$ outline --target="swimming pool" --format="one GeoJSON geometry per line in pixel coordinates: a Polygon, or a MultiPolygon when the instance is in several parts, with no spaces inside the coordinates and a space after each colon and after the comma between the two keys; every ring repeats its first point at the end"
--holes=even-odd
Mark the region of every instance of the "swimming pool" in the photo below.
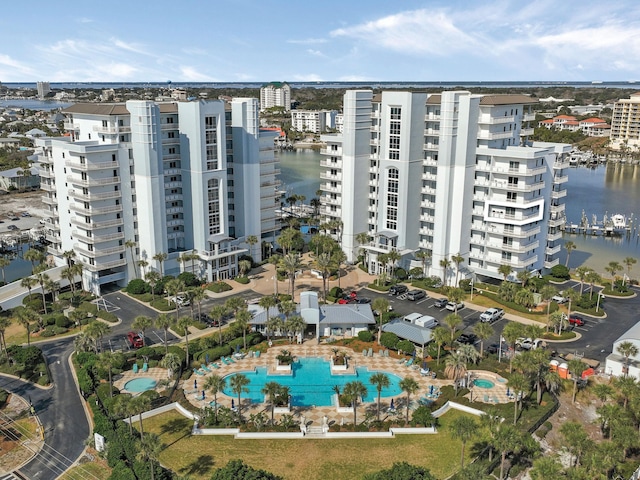
{"type": "Polygon", "coordinates": [[[154,379],[146,377],[141,377],[128,381],[124,386],[124,390],[131,392],[138,393],[153,389],[157,383],[154,379]]]}
{"type": "Polygon", "coordinates": [[[474,385],[480,388],[492,388],[496,385],[492,381],[485,379],[475,379],[473,382],[474,385]]]}
{"type": "MultiPolygon", "coordinates": [[[[367,394],[364,398],[364,402],[373,402],[377,400],[377,391],[370,381],[370,377],[377,371],[371,371],[364,367],[356,367],[356,375],[332,375],[330,369],[330,363],[322,358],[304,357],[292,365],[293,375],[267,375],[267,367],[259,367],[254,371],[242,372],[249,380],[248,393],[243,393],[241,397],[250,399],[254,403],[264,402],[264,395],[262,391],[266,382],[275,382],[290,389],[292,406],[331,406],[334,393],[334,386],[339,385],[342,392],[345,384],[354,381],[361,381],[367,389],[367,394]]],[[[391,386],[382,389],[381,397],[395,396],[402,393],[399,383],[402,379],[394,374],[383,372],[388,376],[391,386]]],[[[235,398],[237,396],[230,387],[229,380],[236,374],[232,374],[225,377],[226,385],[223,391],[225,394],[235,398]]]]}

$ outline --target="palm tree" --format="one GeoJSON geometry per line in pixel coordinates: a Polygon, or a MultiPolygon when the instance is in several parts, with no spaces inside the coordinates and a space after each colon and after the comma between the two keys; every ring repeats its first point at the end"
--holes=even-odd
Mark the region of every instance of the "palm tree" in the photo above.
{"type": "Polygon", "coordinates": [[[52,295],[52,300],[53,302],[57,301],[57,294],[60,289],[60,284],[57,282],[50,279],[45,281],[45,289],[51,293],[52,295]]]}
{"type": "Polygon", "coordinates": [[[248,245],[249,245],[250,255],[252,258],[254,257],[253,246],[257,244],[258,243],[258,239],[256,235],[248,235],[245,240],[248,245]]]}
{"type": "Polygon", "coordinates": [[[166,353],[160,362],[160,366],[168,370],[168,378],[171,378],[180,366],[181,364],[181,359],[177,354],[173,353],[166,353]]]}
{"type": "Polygon", "coordinates": [[[576,403],[575,402],[577,391],[577,384],[582,374],[587,367],[580,359],[573,359],[568,362],[569,371],[571,372],[571,377],[573,384],[572,403],[576,403]]]}
{"type": "Polygon", "coordinates": [[[638,354],[639,350],[637,346],[631,342],[627,341],[619,343],[615,350],[624,357],[624,364],[623,375],[627,377],[629,369],[630,357],[634,357],[638,354]]]}
{"type": "Polygon", "coordinates": [[[139,420],[141,439],[145,438],[144,437],[143,421],[142,414],[148,410],[151,406],[151,401],[149,397],[143,395],[139,395],[141,396],[135,397],[131,400],[132,408],[133,412],[139,416],[139,420]]]}
{"type": "Polygon", "coordinates": [[[382,329],[382,320],[384,313],[388,312],[390,304],[388,300],[383,297],[376,297],[372,303],[372,308],[373,312],[378,314],[378,321],[379,325],[378,327],[377,342],[380,346],[381,333],[382,329]]]}
{"type": "Polygon", "coordinates": [[[611,274],[612,278],[611,283],[611,289],[613,290],[614,286],[615,278],[618,272],[622,270],[623,268],[618,261],[612,261],[608,263],[604,270],[611,274]]]}
{"type": "Polygon", "coordinates": [[[423,250],[419,250],[419,251],[415,253],[415,257],[420,260],[422,264],[423,276],[426,276],[426,265],[428,261],[431,257],[431,253],[429,251],[423,250]]]}
{"type": "Polygon", "coordinates": [[[457,394],[459,380],[463,378],[466,374],[467,370],[467,359],[462,355],[456,352],[452,352],[446,359],[445,364],[445,368],[444,372],[447,378],[454,380],[455,384],[454,384],[456,393],[457,394]]]}
{"type": "Polygon", "coordinates": [[[154,466],[158,459],[159,455],[163,448],[163,446],[159,436],[153,433],[148,433],[146,437],[140,439],[140,451],[136,457],[144,462],[148,462],[149,466],[150,466],[151,480],[155,480],[154,471],[154,466]]]}
{"type": "Polygon", "coordinates": [[[0,319],[0,349],[4,350],[5,355],[7,355],[7,350],[5,334],[6,329],[11,325],[11,317],[1,316],[0,319]]]}
{"type": "Polygon", "coordinates": [[[419,389],[419,385],[415,379],[411,377],[405,377],[400,381],[399,385],[402,390],[407,394],[406,401],[406,421],[408,424],[409,420],[410,401],[411,395],[415,394],[419,389]]]}
{"type": "Polygon", "coordinates": [[[532,272],[528,269],[524,269],[517,272],[516,277],[521,284],[521,287],[525,289],[526,285],[532,276],[532,272]]]}
{"type": "Polygon", "coordinates": [[[443,282],[446,287],[448,284],[448,270],[451,264],[450,260],[446,258],[444,258],[440,260],[439,264],[443,269],[443,282]]]}
{"type": "Polygon", "coordinates": [[[240,260],[238,263],[238,269],[240,273],[240,276],[243,277],[250,271],[252,266],[251,261],[247,260],[240,260]]]}
{"type": "Polygon", "coordinates": [[[138,330],[142,333],[143,347],[146,341],[145,338],[145,330],[152,327],[154,322],[152,318],[142,315],[135,317],[132,327],[134,330],[138,330]]]}
{"type": "Polygon", "coordinates": [[[565,317],[564,313],[559,310],[550,315],[548,320],[547,327],[552,327],[555,333],[557,331],[557,335],[561,335],[562,329],[569,324],[565,317]]]}
{"type": "Polygon", "coordinates": [[[488,323],[483,322],[479,322],[474,325],[473,330],[475,334],[480,340],[480,355],[483,356],[484,354],[484,348],[483,350],[484,341],[490,338],[495,332],[494,328],[488,323]]]}
{"type": "Polygon", "coordinates": [[[330,253],[324,252],[318,255],[314,261],[314,265],[316,269],[320,272],[322,276],[323,286],[323,297],[326,303],[327,299],[327,280],[329,277],[333,263],[330,253]]]}
{"type": "Polygon", "coordinates": [[[614,377],[613,382],[614,386],[618,389],[621,397],[623,401],[623,407],[626,411],[628,405],[629,399],[634,396],[637,392],[639,386],[635,378],[627,376],[621,377],[614,377]]]}
{"type": "Polygon", "coordinates": [[[592,388],[593,393],[601,402],[601,406],[604,405],[608,398],[611,398],[615,392],[613,388],[608,384],[600,383],[596,383],[592,388]]]}
{"type": "Polygon", "coordinates": [[[567,252],[567,255],[565,263],[565,267],[568,267],[569,261],[570,256],[571,252],[577,248],[577,246],[574,242],[570,241],[567,241],[564,243],[564,247],[567,252]]]}
{"type": "Polygon", "coordinates": [[[341,281],[341,268],[343,264],[347,259],[346,254],[340,249],[338,249],[333,251],[331,255],[331,259],[333,263],[337,268],[338,286],[340,289],[341,281]]]}
{"type": "Polygon", "coordinates": [[[225,305],[215,305],[211,310],[209,314],[215,325],[216,322],[218,326],[219,336],[219,344],[222,345],[222,321],[228,311],[225,305]]]}
{"type": "Polygon", "coordinates": [[[282,390],[282,387],[279,383],[272,381],[265,383],[262,392],[265,396],[269,397],[269,401],[271,408],[271,424],[274,425],[274,415],[275,407],[282,390]]]}
{"type": "Polygon", "coordinates": [[[242,393],[248,393],[249,389],[248,390],[247,386],[250,382],[246,375],[238,373],[232,376],[229,383],[232,391],[237,395],[238,401],[238,417],[241,418],[241,397],[242,393]]]}
{"type": "Polygon", "coordinates": [[[24,253],[24,259],[31,262],[32,266],[32,275],[35,271],[35,262],[40,263],[46,259],[44,253],[39,250],[31,248],[24,253]]]}
{"type": "Polygon", "coordinates": [[[26,277],[21,280],[21,287],[29,289],[28,290],[29,298],[31,298],[31,291],[32,289],[38,282],[35,278],[31,277],[26,277]]]}
{"type": "Polygon", "coordinates": [[[439,365],[440,356],[441,352],[441,347],[447,343],[450,337],[450,332],[445,327],[439,326],[432,330],[432,334],[431,336],[434,342],[438,346],[437,361],[437,365],[439,365]]]}
{"type": "Polygon", "coordinates": [[[6,279],[5,268],[9,266],[12,263],[9,259],[4,256],[0,256],[0,269],[2,273],[2,277],[3,283],[7,284],[6,283],[6,279]]]}
{"type": "Polygon", "coordinates": [[[461,468],[464,468],[464,455],[466,443],[478,434],[479,430],[479,425],[474,419],[468,416],[461,416],[454,419],[449,425],[449,430],[451,437],[455,440],[460,440],[462,445],[461,450],[461,468]]]}
{"type": "Polygon", "coordinates": [[[144,278],[146,274],[145,269],[148,265],[149,267],[149,263],[147,260],[143,259],[142,259],[138,261],[137,264],[141,271],[141,277],[144,278]]]}
{"type": "Polygon", "coordinates": [[[518,430],[513,425],[501,425],[496,434],[494,440],[494,446],[501,454],[499,480],[503,480],[504,476],[504,468],[507,454],[512,451],[518,450],[522,442],[522,437],[518,430]]]}
{"type": "Polygon", "coordinates": [[[513,269],[511,265],[505,264],[501,264],[498,268],[498,274],[499,272],[502,276],[503,274],[503,279],[505,282],[507,278],[513,271],[513,269]]]}
{"type": "Polygon", "coordinates": [[[189,359],[189,341],[188,337],[189,331],[188,329],[192,321],[191,317],[184,316],[179,318],[176,325],[184,331],[184,335],[186,347],[186,358],[185,363],[188,369],[190,364],[189,359]]]}
{"type": "MultiPolygon", "coordinates": [[[[167,281],[165,285],[165,289],[169,298],[176,298],[178,294],[184,291],[185,287],[184,282],[178,279],[172,279],[167,281]]],[[[178,321],[179,313],[179,308],[180,306],[176,300],[175,304],[176,308],[176,321],[178,321]]]]}
{"type": "Polygon", "coordinates": [[[551,299],[557,292],[556,288],[551,285],[545,285],[539,292],[542,300],[547,302],[547,333],[548,331],[550,310],[551,304],[551,299]]]}
{"type": "Polygon", "coordinates": [[[585,278],[585,279],[590,285],[590,300],[592,297],[594,284],[599,282],[601,281],[601,277],[596,271],[592,270],[590,270],[587,274],[585,278]]]}
{"type": "Polygon", "coordinates": [[[168,257],[168,254],[163,252],[159,252],[155,254],[154,254],[152,258],[153,260],[158,262],[160,268],[160,273],[161,277],[164,277],[163,265],[164,261],[166,261],[168,257]]]}
{"type": "Polygon", "coordinates": [[[302,266],[299,254],[293,253],[288,253],[283,256],[281,260],[281,266],[286,272],[289,278],[290,288],[289,292],[292,298],[294,298],[295,290],[295,274],[302,266]]]}
{"type": "Polygon", "coordinates": [[[466,295],[463,289],[455,287],[448,290],[448,297],[449,301],[454,302],[455,304],[454,314],[457,314],[458,308],[458,304],[464,299],[466,295]]]}
{"type": "Polygon", "coordinates": [[[198,314],[201,319],[202,316],[202,312],[201,310],[202,302],[208,298],[208,296],[204,287],[194,287],[190,290],[191,292],[191,300],[197,305],[198,309],[198,314]]]}
{"type": "Polygon", "coordinates": [[[116,397],[114,404],[114,413],[119,416],[128,417],[129,421],[129,431],[130,435],[133,435],[133,426],[131,418],[135,413],[132,402],[133,398],[130,394],[121,394],[116,397]]]}
{"type": "Polygon", "coordinates": [[[47,269],[46,265],[40,264],[36,269],[36,274],[35,272],[37,282],[40,284],[41,289],[43,306],[45,316],[47,313],[46,297],[45,284],[51,280],[48,274],[43,271],[47,269]]]}
{"type": "Polygon", "coordinates": [[[291,342],[293,339],[298,333],[303,333],[306,326],[304,319],[299,315],[295,315],[288,317],[285,321],[284,327],[286,331],[290,334],[291,342]]]}
{"type": "Polygon", "coordinates": [[[168,346],[167,335],[168,331],[173,325],[175,321],[171,316],[165,313],[161,313],[155,320],[155,326],[163,330],[164,332],[164,336],[165,354],[169,353],[168,352],[168,346]]]}
{"type": "Polygon", "coordinates": [[[444,325],[449,329],[450,335],[450,344],[453,344],[458,335],[458,329],[463,323],[462,319],[458,314],[453,313],[446,316],[443,321],[444,325]]]}
{"type": "Polygon", "coordinates": [[[115,354],[110,351],[105,351],[100,353],[99,357],[100,366],[107,369],[108,375],[108,379],[110,390],[110,397],[113,398],[113,384],[112,379],[113,367],[121,363],[123,359],[116,356],[121,354],[115,354]]]}
{"type": "Polygon", "coordinates": [[[455,287],[458,287],[459,272],[460,268],[460,264],[465,260],[463,256],[459,253],[451,256],[451,260],[456,266],[456,274],[455,287]]]}
{"type": "Polygon", "coordinates": [[[76,252],[73,250],[67,250],[69,251],[65,251],[62,253],[62,257],[66,260],[67,266],[67,267],[71,267],[73,263],[73,260],[76,256],[76,252]]]}
{"type": "Polygon", "coordinates": [[[145,279],[146,281],[150,286],[152,294],[152,300],[155,300],[155,287],[159,284],[162,279],[162,278],[159,272],[153,270],[149,270],[145,275],[145,279]]]}
{"type": "Polygon", "coordinates": [[[208,377],[204,384],[204,388],[212,393],[214,397],[214,411],[215,421],[217,425],[218,406],[217,399],[217,394],[222,391],[223,391],[226,385],[226,379],[216,374],[212,374],[212,375],[208,377]]]}
{"type": "MultiPolygon", "coordinates": [[[[136,242],[132,240],[126,240],[125,243],[125,247],[130,250],[129,251],[131,259],[132,265],[136,265],[134,250],[136,247],[136,242]]],[[[134,268],[134,274],[135,278],[138,278],[138,273],[137,268],[134,268]]]]}
{"type": "Polygon", "coordinates": [[[394,249],[392,249],[386,254],[387,256],[388,263],[390,264],[391,270],[391,277],[394,277],[395,269],[395,267],[397,263],[402,257],[398,251],[394,249]]]}
{"type": "Polygon", "coordinates": [[[367,389],[363,383],[359,381],[352,381],[345,384],[343,391],[343,395],[347,396],[350,400],[353,408],[354,420],[354,429],[357,424],[357,408],[359,399],[367,395],[367,389]]]}
{"type": "Polygon", "coordinates": [[[283,319],[279,316],[272,316],[267,319],[265,324],[265,328],[267,333],[267,338],[270,342],[270,336],[276,332],[282,332],[284,328],[284,323],[283,319]]]}
{"type": "Polygon", "coordinates": [[[247,346],[246,341],[246,333],[252,319],[254,315],[248,310],[241,310],[236,314],[235,321],[239,329],[241,329],[243,335],[243,339],[244,349],[246,350],[247,346]]]}
{"type": "MultiPolygon", "coordinates": [[[[370,238],[371,238],[368,232],[361,232],[357,234],[355,238],[359,245],[363,246],[368,244],[370,242],[370,238]]],[[[367,254],[367,250],[361,247],[360,252],[360,253],[363,257],[363,265],[366,267],[368,264],[367,254]]]]}
{"type": "Polygon", "coordinates": [[[60,273],[61,277],[67,280],[72,291],[72,296],[75,296],[75,278],[76,274],[73,268],[75,265],[74,266],[66,267],[63,268],[60,273]]]}
{"type": "Polygon", "coordinates": [[[381,393],[383,388],[387,388],[390,386],[390,382],[389,378],[386,374],[381,372],[378,372],[373,374],[370,378],[370,383],[376,387],[377,393],[377,420],[380,421],[380,407],[381,393]]]}
{"type": "MultiPolygon", "coordinates": [[[[523,336],[524,332],[524,326],[517,322],[508,322],[503,329],[501,334],[507,341],[511,348],[515,349],[515,343],[517,339],[523,336]]],[[[509,372],[512,373],[512,367],[513,355],[510,355],[510,360],[509,372]]]]}
{"type": "Polygon", "coordinates": [[[96,354],[99,352],[102,338],[109,333],[111,329],[109,325],[99,320],[95,320],[90,322],[85,329],[85,335],[89,338],[94,342],[94,350],[96,354]]]}
{"type": "Polygon", "coordinates": [[[623,261],[627,268],[627,275],[629,278],[630,280],[630,273],[632,266],[636,264],[638,260],[632,257],[625,257],[625,259],[623,261]]]}
{"type": "Polygon", "coordinates": [[[37,313],[29,308],[21,306],[13,309],[13,319],[15,320],[25,328],[27,336],[27,342],[30,346],[30,341],[31,325],[36,319],[37,313]]]}
{"type": "Polygon", "coordinates": [[[584,266],[580,266],[575,269],[575,273],[578,278],[580,282],[580,296],[582,296],[584,283],[589,273],[592,269],[588,267],[584,266]]]}
{"type": "Polygon", "coordinates": [[[512,373],[507,383],[516,397],[514,404],[514,419],[513,424],[515,425],[517,421],[518,414],[519,404],[521,400],[524,395],[524,390],[529,384],[527,379],[522,373],[516,372],[512,373]]]}

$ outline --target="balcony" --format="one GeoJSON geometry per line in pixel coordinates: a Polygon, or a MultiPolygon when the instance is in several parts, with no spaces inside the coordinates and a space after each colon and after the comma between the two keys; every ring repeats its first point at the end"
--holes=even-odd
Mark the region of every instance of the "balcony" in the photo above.
{"type": "Polygon", "coordinates": [[[65,130],[78,130],[80,129],[80,125],[71,121],[65,120],[63,125],[65,130]]]}
{"type": "Polygon", "coordinates": [[[339,148],[334,149],[330,147],[326,148],[323,148],[319,150],[322,155],[335,156],[341,156],[342,154],[342,150],[343,149],[339,148]]]}
{"type": "Polygon", "coordinates": [[[122,218],[115,219],[96,222],[87,222],[81,219],[77,218],[71,218],[70,222],[75,225],[81,228],[86,229],[96,229],[112,227],[117,226],[122,226],[124,222],[122,218]]]}
{"type": "Polygon", "coordinates": [[[567,175],[562,175],[564,176],[560,176],[554,177],[553,182],[557,184],[565,183],[568,182],[569,179],[567,175]]]}
{"type": "Polygon", "coordinates": [[[86,186],[115,185],[120,184],[120,177],[118,176],[108,177],[96,179],[90,178],[83,179],[77,176],[73,175],[67,175],[67,182],[77,185],[86,186]]]}
{"type": "Polygon", "coordinates": [[[554,199],[559,199],[567,196],[567,192],[566,188],[565,190],[558,191],[552,190],[551,194],[551,198],[554,199]]]}
{"type": "Polygon", "coordinates": [[[522,119],[523,122],[531,121],[535,121],[536,117],[536,114],[534,113],[524,113],[522,119]]]}
{"type": "Polygon", "coordinates": [[[561,169],[568,168],[570,165],[569,158],[564,157],[566,158],[560,159],[558,159],[554,162],[553,167],[555,169],[561,169]]]}
{"type": "Polygon", "coordinates": [[[178,144],[180,143],[180,139],[178,138],[162,138],[161,142],[163,146],[164,145],[169,145],[178,144]]]}
{"type": "Polygon", "coordinates": [[[169,195],[165,195],[165,201],[172,201],[179,200],[183,200],[183,195],[181,194],[173,194],[169,195]]]}
{"type": "Polygon", "coordinates": [[[556,232],[552,233],[548,233],[546,239],[549,242],[555,241],[561,239],[562,237],[562,231],[558,230],[556,232]]]}
{"type": "Polygon", "coordinates": [[[341,181],[342,177],[341,173],[332,174],[329,172],[320,172],[320,179],[341,181]]]}
{"type": "Polygon", "coordinates": [[[83,215],[96,215],[113,213],[122,212],[123,210],[122,205],[114,205],[96,208],[95,207],[85,208],[84,205],[73,204],[68,208],[72,211],[79,213],[83,215]]]}
{"type": "Polygon", "coordinates": [[[39,169],[38,172],[40,177],[43,178],[55,178],[55,174],[54,174],[53,170],[47,169],[39,169]]]}
{"type": "Polygon", "coordinates": [[[342,161],[332,161],[328,159],[323,158],[320,162],[320,166],[322,167],[333,168],[342,168],[342,161]]]}
{"type": "Polygon", "coordinates": [[[439,147],[439,144],[437,144],[429,142],[430,143],[425,143],[423,148],[426,150],[438,151],[439,147]]]}
{"type": "Polygon", "coordinates": [[[41,190],[47,191],[50,192],[54,192],[56,191],[55,184],[53,183],[50,184],[45,182],[41,182],[40,186],[41,190]]]}
{"type": "Polygon", "coordinates": [[[117,161],[99,162],[87,162],[83,163],[77,162],[70,160],[65,160],[65,166],[75,169],[83,171],[103,170],[106,169],[119,168],[119,164],[117,161]]]}
{"type": "Polygon", "coordinates": [[[94,201],[110,199],[117,199],[121,198],[121,191],[115,191],[99,193],[94,193],[90,192],[86,194],[79,190],[69,190],[68,192],[71,197],[78,200],[87,201],[94,201]]]}
{"type": "Polygon", "coordinates": [[[545,268],[550,269],[557,265],[559,265],[560,261],[560,259],[558,258],[553,259],[555,260],[549,261],[545,260],[544,265],[545,268]]]}
{"type": "Polygon", "coordinates": [[[331,210],[330,208],[322,207],[320,209],[320,213],[321,215],[325,215],[333,217],[339,217],[341,214],[341,209],[339,208],[334,209],[336,210],[331,210]]]}
{"type": "Polygon", "coordinates": [[[57,198],[53,197],[43,196],[42,198],[42,202],[45,204],[52,205],[57,205],[57,198]]]}
{"type": "Polygon", "coordinates": [[[510,245],[502,243],[490,243],[486,244],[487,247],[496,250],[521,254],[531,250],[539,247],[539,241],[535,241],[531,243],[524,245],[510,245]]]}
{"type": "Polygon", "coordinates": [[[529,136],[534,134],[534,128],[522,128],[520,132],[520,135],[523,136],[529,136]]]}
{"type": "Polygon", "coordinates": [[[551,256],[556,254],[560,252],[561,250],[561,245],[558,245],[554,247],[546,247],[545,252],[545,254],[551,256]]]}
{"type": "Polygon", "coordinates": [[[95,272],[103,270],[107,270],[113,268],[126,265],[127,262],[125,258],[117,260],[108,262],[97,262],[93,265],[87,263],[83,263],[84,268],[90,271],[95,272]]]}
{"type": "Polygon", "coordinates": [[[45,219],[43,224],[44,228],[47,228],[55,231],[59,231],[60,229],[59,224],[54,222],[52,219],[45,219]]]}
{"type": "Polygon", "coordinates": [[[123,244],[115,247],[103,249],[99,249],[89,250],[83,246],[77,243],[73,245],[74,250],[88,257],[93,258],[97,258],[120,253],[124,253],[126,248],[123,244]]]}
{"type": "Polygon", "coordinates": [[[492,117],[488,115],[482,115],[478,122],[479,124],[492,125],[510,123],[515,123],[516,121],[515,117],[513,116],[496,117],[492,117]]]}
{"type": "Polygon", "coordinates": [[[547,168],[544,166],[533,167],[529,168],[525,165],[517,168],[510,168],[503,165],[494,165],[493,170],[494,173],[515,175],[524,176],[531,176],[543,174],[546,172],[547,168]]]}
{"type": "Polygon", "coordinates": [[[209,260],[225,256],[246,252],[249,250],[236,246],[229,246],[227,247],[219,248],[215,250],[211,251],[198,251],[197,253],[201,259],[205,260],[209,260]]]}
{"type": "Polygon", "coordinates": [[[563,217],[559,217],[554,219],[553,218],[549,220],[548,225],[548,226],[552,228],[556,228],[562,226],[566,223],[566,219],[563,217]]]}
{"type": "Polygon", "coordinates": [[[86,233],[79,230],[72,230],[72,235],[73,237],[86,243],[100,243],[104,242],[117,240],[124,239],[125,235],[124,232],[119,232],[107,234],[87,236],[86,233]]]}
{"type": "Polygon", "coordinates": [[[532,184],[527,184],[523,182],[513,183],[493,181],[491,184],[492,187],[496,189],[502,189],[511,191],[524,192],[529,192],[540,189],[543,189],[545,185],[544,182],[539,182],[532,184]]]}
{"type": "Polygon", "coordinates": [[[519,231],[506,229],[504,228],[501,229],[493,227],[490,227],[485,230],[492,235],[507,236],[515,238],[526,238],[535,235],[539,234],[541,230],[540,226],[533,226],[535,227],[526,230],[520,229],[519,231]]]}
{"type": "Polygon", "coordinates": [[[564,212],[566,208],[566,206],[563,202],[563,204],[557,205],[551,205],[550,208],[551,213],[559,214],[560,213],[564,212]]]}
{"type": "Polygon", "coordinates": [[[184,219],[177,219],[173,220],[167,221],[167,227],[182,226],[184,226],[184,219]]]}
{"type": "Polygon", "coordinates": [[[490,140],[495,140],[511,138],[514,136],[514,131],[502,132],[491,132],[484,130],[479,130],[477,139],[490,140]]]}
{"type": "Polygon", "coordinates": [[[420,204],[421,207],[424,208],[435,208],[435,202],[434,202],[427,200],[422,200],[420,204]]]}
{"type": "Polygon", "coordinates": [[[422,173],[422,179],[425,180],[433,181],[437,180],[437,175],[429,172],[426,172],[422,173]]]}

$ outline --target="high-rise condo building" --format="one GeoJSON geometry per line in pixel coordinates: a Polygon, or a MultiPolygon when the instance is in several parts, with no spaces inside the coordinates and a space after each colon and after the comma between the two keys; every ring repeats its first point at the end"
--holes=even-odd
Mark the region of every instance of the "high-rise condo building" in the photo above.
{"type": "Polygon", "coordinates": [[[59,266],[65,263],[64,252],[75,251],[75,260],[83,264],[84,287],[98,294],[102,286],[111,283],[122,285],[152,269],[172,275],[188,270],[208,281],[225,280],[238,274],[238,256],[249,253],[256,260],[262,259],[262,244],[273,244],[278,228],[275,211],[278,206],[276,174],[278,170],[273,148],[273,132],[259,130],[257,99],[237,98],[226,104],[221,101],[172,102],[132,101],[116,104],[76,104],[63,111],[67,116],[65,126],[70,136],[39,139],[42,186],[45,204],[49,206],[51,216],[45,221],[50,252],[59,266]]]}
{"type": "Polygon", "coordinates": [[[640,94],[635,94],[626,99],[621,99],[615,103],[612,116],[610,138],[612,148],[623,150],[627,149],[632,150],[638,150],[640,147],[640,94]]]}
{"type": "Polygon", "coordinates": [[[343,134],[321,136],[326,145],[321,176],[321,212],[325,220],[339,220],[341,227],[335,230],[350,262],[362,254],[371,273],[379,274],[391,266],[388,257],[379,257],[392,251],[399,253],[398,265],[406,269],[424,267],[428,275],[438,275],[452,285],[457,269],[452,256],[464,259],[459,265],[460,274],[467,277],[474,275],[501,278],[500,265],[510,265],[514,275],[522,269],[540,273],[559,263],[561,232],[559,228],[564,222],[565,173],[570,145],[528,142],[526,138],[534,132],[528,123],[535,118],[530,106],[536,101],[525,95],[478,95],[463,91],[451,91],[438,94],[387,92],[374,96],[370,90],[356,90],[345,93],[343,113],[343,134]]]}
{"type": "Polygon", "coordinates": [[[270,82],[270,83],[263,85],[260,90],[260,110],[263,111],[269,108],[276,107],[284,107],[285,112],[291,110],[291,87],[285,82],[270,82]]]}

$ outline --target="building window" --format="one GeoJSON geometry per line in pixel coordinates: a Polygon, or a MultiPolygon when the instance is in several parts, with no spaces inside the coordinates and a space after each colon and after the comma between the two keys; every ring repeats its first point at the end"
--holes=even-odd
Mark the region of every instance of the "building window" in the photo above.
{"type": "Polygon", "coordinates": [[[386,221],[386,228],[394,230],[397,229],[398,210],[399,172],[397,169],[393,168],[388,171],[387,190],[386,221]]]}
{"type": "Polygon", "coordinates": [[[221,216],[220,193],[219,179],[210,179],[207,184],[208,192],[208,219],[209,235],[221,233],[221,216]]]}

